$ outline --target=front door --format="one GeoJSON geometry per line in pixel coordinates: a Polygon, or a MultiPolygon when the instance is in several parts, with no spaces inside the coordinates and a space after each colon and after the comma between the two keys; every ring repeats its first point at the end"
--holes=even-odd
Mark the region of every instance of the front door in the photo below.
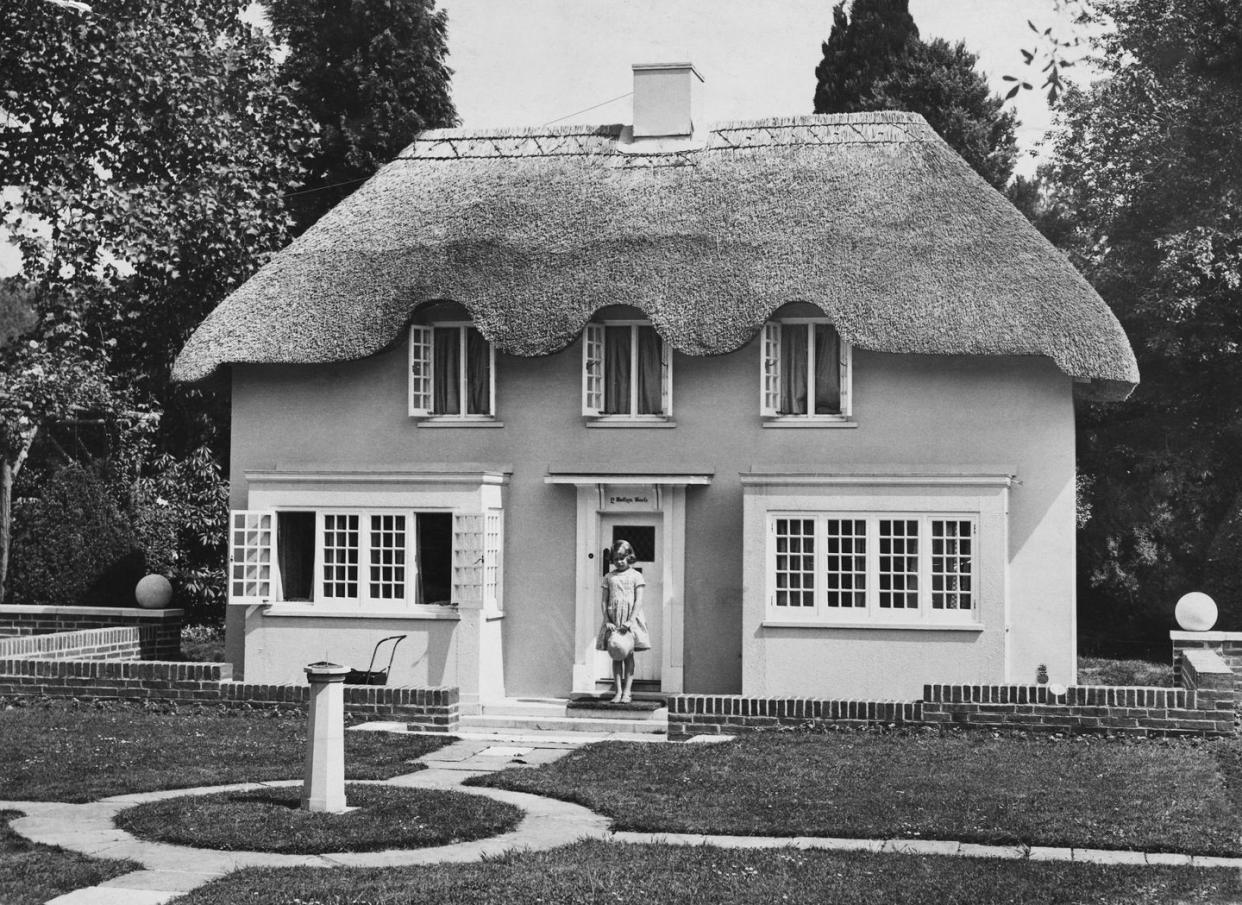
{"type": "MultiPolygon", "coordinates": [[[[663,515],[658,512],[632,513],[604,513],[600,515],[600,539],[606,551],[610,551],[617,540],[626,540],[633,548],[637,558],[632,567],[641,571],[645,581],[643,596],[644,619],[650,635],[651,650],[637,652],[635,656],[635,680],[659,683],[663,653],[664,604],[662,546],[663,515]]],[[[611,662],[606,653],[601,653],[598,659],[599,678],[608,681],[612,679],[611,662]]],[[[602,554],[600,581],[608,569],[607,556],[602,554]]],[[[602,611],[597,604],[597,613],[602,611]]]]}

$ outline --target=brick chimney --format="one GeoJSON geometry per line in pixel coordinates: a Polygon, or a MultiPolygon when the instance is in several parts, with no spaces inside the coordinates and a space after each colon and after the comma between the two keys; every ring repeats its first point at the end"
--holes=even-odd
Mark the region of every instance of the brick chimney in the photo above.
{"type": "Polygon", "coordinates": [[[633,64],[633,135],[634,139],[688,137],[694,132],[693,108],[698,86],[704,81],[691,63],[664,63],[660,64],[633,64]]]}

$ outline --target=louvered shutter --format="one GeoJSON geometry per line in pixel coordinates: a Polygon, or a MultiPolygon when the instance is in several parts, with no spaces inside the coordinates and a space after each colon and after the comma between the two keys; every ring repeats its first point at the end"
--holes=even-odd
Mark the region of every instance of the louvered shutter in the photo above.
{"type": "Polygon", "coordinates": [[[432,327],[411,325],[410,330],[409,373],[409,416],[428,416],[432,413],[433,387],[432,327]]]}
{"type": "Polygon", "coordinates": [[[600,324],[587,324],[584,333],[582,387],[582,415],[587,416],[598,416],[602,414],[604,406],[604,326],[600,324]]]}
{"type": "Polygon", "coordinates": [[[267,603],[276,599],[274,561],[276,520],[272,511],[234,510],[230,514],[229,598],[231,603],[267,603]]]}
{"type": "Polygon", "coordinates": [[[780,355],[781,343],[781,325],[776,322],[767,322],[763,329],[761,364],[761,415],[766,416],[776,416],[780,410],[781,367],[780,355]]]}
{"type": "Polygon", "coordinates": [[[502,608],[503,588],[503,570],[502,566],[503,546],[503,510],[492,509],[486,513],[485,522],[484,557],[483,598],[485,606],[498,611],[502,608]]]}

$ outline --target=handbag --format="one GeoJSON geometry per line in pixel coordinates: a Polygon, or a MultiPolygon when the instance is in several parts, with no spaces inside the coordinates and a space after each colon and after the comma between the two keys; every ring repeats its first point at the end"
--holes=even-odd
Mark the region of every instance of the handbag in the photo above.
{"type": "Polygon", "coordinates": [[[612,660],[617,661],[625,660],[634,650],[635,641],[633,631],[623,632],[615,630],[610,633],[606,644],[606,648],[612,660]]]}

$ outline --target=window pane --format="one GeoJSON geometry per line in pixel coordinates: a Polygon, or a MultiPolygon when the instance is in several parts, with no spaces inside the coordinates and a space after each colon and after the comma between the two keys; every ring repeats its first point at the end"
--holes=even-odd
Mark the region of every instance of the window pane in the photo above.
{"type": "Polygon", "coordinates": [[[491,379],[490,370],[491,364],[490,345],[477,329],[470,327],[467,331],[467,374],[468,414],[491,414],[491,379]]]}
{"type": "Polygon", "coordinates": [[[461,414],[461,406],[459,381],[461,372],[460,327],[436,327],[433,332],[434,358],[434,377],[433,414],[461,414]]]}
{"type": "Polygon", "coordinates": [[[605,326],[605,400],[604,413],[609,414],[630,414],[631,346],[631,338],[632,332],[630,326],[605,326]]]}
{"type": "Polygon", "coordinates": [[[916,609],[918,605],[918,520],[895,519],[880,519],[879,524],[878,549],[879,607],[883,610],[903,610],[916,609]]]}
{"type": "Polygon", "coordinates": [[[308,601],[313,599],[314,574],[315,512],[278,512],[277,517],[277,560],[281,578],[283,599],[287,601],[308,601]]]}
{"type": "Polygon", "coordinates": [[[662,387],[662,355],[661,340],[651,326],[640,326],[635,330],[638,346],[638,370],[637,375],[638,414],[663,414],[662,387]]]}
{"type": "Polygon", "coordinates": [[[775,603],[777,607],[798,608],[814,608],[815,573],[814,560],[815,541],[814,534],[815,521],[811,519],[777,518],[775,522],[775,537],[778,551],[786,550],[795,555],[786,555],[783,551],[776,556],[774,577],[775,603]]]}
{"type": "Polygon", "coordinates": [[[859,519],[828,519],[826,528],[826,602],[829,607],[840,608],[866,608],[866,521],[859,519]]]}
{"type": "Polygon", "coordinates": [[[452,573],[452,515],[445,513],[421,513],[416,516],[417,522],[417,558],[419,570],[417,579],[421,585],[418,599],[423,603],[445,605],[450,604],[452,573]]]}
{"type": "Polygon", "coordinates": [[[371,600],[405,600],[406,562],[406,516],[397,514],[370,516],[370,547],[369,588],[371,600]]]}
{"type": "Polygon", "coordinates": [[[808,326],[804,324],[784,324],[781,333],[781,399],[778,414],[807,415],[808,372],[808,326]]]}
{"type": "Polygon", "coordinates": [[[839,414],[841,409],[840,339],[835,328],[827,324],[814,324],[816,369],[815,380],[815,414],[839,414]]]}
{"type": "Polygon", "coordinates": [[[937,610],[968,610],[972,608],[972,565],[971,546],[973,526],[969,520],[948,520],[932,519],[931,524],[931,571],[932,609],[937,610]]]}
{"type": "Polygon", "coordinates": [[[332,599],[356,599],[358,595],[358,568],[359,516],[325,514],[324,519],[324,530],[322,576],[324,597],[332,599]]]}

